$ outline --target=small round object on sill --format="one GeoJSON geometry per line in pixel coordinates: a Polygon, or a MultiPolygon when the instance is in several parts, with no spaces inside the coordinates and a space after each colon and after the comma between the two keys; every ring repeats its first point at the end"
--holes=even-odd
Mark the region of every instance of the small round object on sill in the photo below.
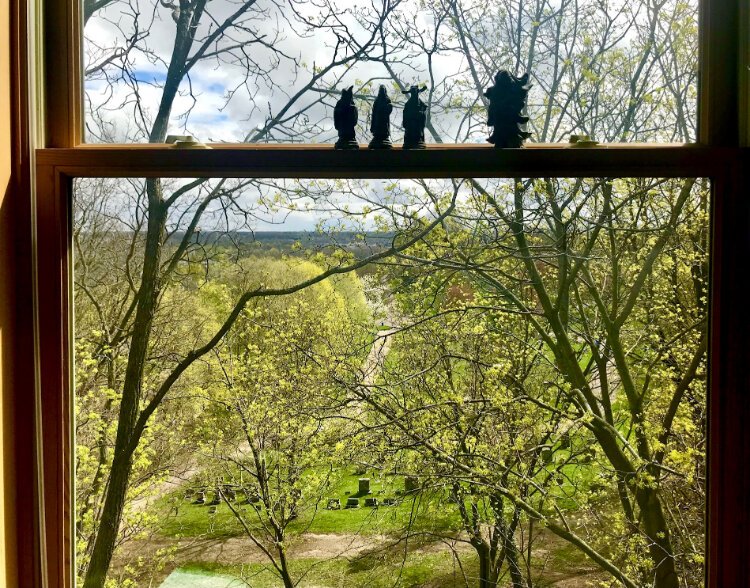
{"type": "Polygon", "coordinates": [[[166,138],[166,142],[176,149],[210,149],[210,147],[196,140],[193,136],[187,135],[182,136],[178,135],[170,135],[166,138]]]}
{"type": "Polygon", "coordinates": [[[599,142],[591,139],[589,135],[571,135],[569,141],[570,146],[574,148],[582,148],[598,146],[599,142]]]}

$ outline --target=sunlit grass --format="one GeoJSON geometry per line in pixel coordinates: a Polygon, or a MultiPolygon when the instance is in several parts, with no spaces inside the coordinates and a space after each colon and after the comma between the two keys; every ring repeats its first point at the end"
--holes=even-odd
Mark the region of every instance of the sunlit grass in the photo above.
{"type": "MultiPolygon", "coordinates": [[[[375,508],[364,506],[364,496],[359,496],[360,507],[355,509],[343,509],[348,497],[357,497],[359,475],[347,473],[339,477],[319,505],[307,505],[302,511],[301,516],[290,524],[288,531],[292,536],[304,533],[393,534],[409,529],[413,532],[424,531],[442,532],[452,534],[459,531],[458,510],[441,493],[426,491],[403,495],[403,478],[397,476],[385,478],[370,477],[370,497],[377,498],[381,506],[375,508]],[[339,498],[342,510],[326,510],[328,498],[339,498]],[[401,502],[395,506],[382,506],[384,498],[397,498],[401,502]]],[[[216,506],[216,512],[210,515],[211,507],[204,505],[196,505],[184,498],[184,490],[179,490],[157,501],[154,507],[162,521],[161,531],[165,536],[182,537],[209,536],[219,538],[244,535],[244,529],[228,506],[223,503],[216,506]]],[[[259,528],[258,518],[252,504],[244,504],[244,496],[240,493],[234,505],[251,528],[259,528]]]]}

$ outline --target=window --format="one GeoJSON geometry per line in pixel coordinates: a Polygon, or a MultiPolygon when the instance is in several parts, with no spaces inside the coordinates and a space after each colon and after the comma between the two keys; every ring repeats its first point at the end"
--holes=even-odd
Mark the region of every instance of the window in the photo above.
{"type": "MultiPolygon", "coordinates": [[[[82,177],[188,177],[341,178],[414,177],[535,178],[554,177],[639,178],[649,177],[708,178],[712,184],[714,236],[711,249],[713,254],[710,409],[708,553],[708,586],[742,585],[733,550],[723,542],[730,537],[729,522],[740,501],[740,490],[731,486],[733,466],[725,447],[739,436],[738,418],[743,414],[737,379],[739,356],[730,353],[730,342],[738,340],[725,313],[740,296],[728,283],[727,267],[741,267],[739,250],[731,250],[733,234],[742,229],[738,192],[740,154],[735,139],[731,69],[736,41],[717,21],[732,14],[730,4],[713,3],[706,8],[702,46],[713,48],[701,65],[703,78],[697,135],[701,146],[610,146],[587,150],[545,146],[498,152],[489,147],[449,145],[420,152],[334,152],[327,148],[219,146],[207,151],[181,151],[163,146],[79,146],[78,110],[69,106],[81,103],[76,86],[58,83],[74,60],[63,67],[50,69],[50,92],[64,100],[48,105],[49,145],[66,148],[38,151],[38,287],[45,297],[39,308],[42,413],[44,417],[44,507],[46,529],[47,571],[52,585],[71,585],[73,573],[69,558],[73,552],[71,469],[71,325],[67,317],[71,306],[67,286],[70,272],[71,179],[82,177]]],[[[78,31],[60,27],[71,43],[52,43],[52,47],[75,47],[78,31]]],[[[50,14],[65,8],[52,2],[50,14]]],[[[65,17],[58,22],[76,22],[65,17]]]]}
{"type": "Polygon", "coordinates": [[[254,583],[382,585],[401,575],[410,583],[537,585],[554,580],[620,581],[629,586],[668,576],[649,561],[665,559],[682,585],[701,586],[704,568],[706,375],[709,183],[691,178],[545,178],[540,180],[450,179],[383,180],[159,179],[169,204],[161,253],[151,237],[154,209],[147,203],[155,181],[138,178],[80,178],[73,185],[73,214],[77,572],[81,579],[94,576],[96,553],[115,510],[105,502],[117,480],[118,452],[131,453],[132,465],[108,579],[123,584],[188,584],[196,575],[254,583]],[[143,370],[138,422],[122,422],[136,340],[148,328],[150,339],[143,370]],[[145,291],[147,259],[162,256],[149,326],[132,311],[145,291]],[[337,272],[324,282],[308,283],[327,272],[337,272]]]}
{"type": "MultiPolygon", "coordinates": [[[[485,91],[499,68],[519,76],[528,71],[532,78],[528,109],[533,142],[542,143],[566,142],[570,133],[586,134],[603,142],[691,142],[696,140],[698,2],[552,2],[545,0],[523,5],[508,1],[496,1],[489,7],[478,2],[449,1],[426,4],[405,0],[379,3],[325,1],[312,10],[302,3],[276,5],[270,2],[207,4],[188,18],[176,3],[162,2],[147,10],[141,5],[111,1],[86,3],[84,38],[85,141],[95,143],[160,142],[169,134],[191,134],[211,142],[272,143],[308,143],[333,141],[331,114],[339,89],[352,84],[362,113],[360,131],[365,136],[369,108],[380,84],[386,85],[398,105],[411,84],[425,84],[430,87],[423,97],[430,113],[428,135],[433,143],[480,143],[485,141],[485,91]]],[[[400,124],[395,124],[395,139],[400,142],[400,124]]]]}

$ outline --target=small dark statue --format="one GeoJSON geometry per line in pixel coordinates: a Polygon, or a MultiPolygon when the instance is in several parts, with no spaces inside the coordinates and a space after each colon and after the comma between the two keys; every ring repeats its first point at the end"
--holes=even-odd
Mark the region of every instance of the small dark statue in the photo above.
{"type": "Polygon", "coordinates": [[[387,94],[385,86],[381,85],[377,96],[373,105],[371,125],[370,129],[373,135],[373,138],[369,145],[369,149],[391,149],[392,145],[390,137],[390,122],[389,118],[393,108],[391,101],[387,94]]]}
{"type": "Polygon", "coordinates": [[[419,94],[428,89],[424,86],[421,88],[413,85],[408,91],[402,93],[410,95],[403,109],[403,126],[405,130],[403,149],[425,149],[425,135],[426,113],[427,107],[425,103],[419,99],[419,94]]]}
{"type": "Polygon", "coordinates": [[[355,135],[355,128],[358,118],[358,112],[353,100],[353,85],[347,89],[343,89],[340,98],[334,108],[334,124],[335,128],[338,132],[338,140],[335,144],[335,149],[343,149],[350,150],[359,148],[355,135]]]}
{"type": "Polygon", "coordinates": [[[528,122],[529,118],[521,114],[526,105],[527,96],[530,85],[528,85],[529,73],[525,74],[518,79],[507,71],[501,70],[495,77],[495,85],[487,89],[484,95],[489,99],[488,118],[488,125],[495,128],[487,140],[498,148],[516,148],[521,147],[525,139],[529,138],[532,134],[525,131],[522,126],[528,122]]]}

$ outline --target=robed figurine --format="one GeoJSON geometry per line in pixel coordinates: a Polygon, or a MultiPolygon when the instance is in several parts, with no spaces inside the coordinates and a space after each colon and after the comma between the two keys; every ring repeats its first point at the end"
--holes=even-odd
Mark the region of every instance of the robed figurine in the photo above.
{"type": "Polygon", "coordinates": [[[390,117],[393,107],[384,85],[380,85],[379,92],[373,104],[371,124],[370,129],[373,135],[373,138],[369,145],[369,149],[391,149],[392,145],[390,137],[390,117]]]}
{"type": "Polygon", "coordinates": [[[358,149],[359,147],[356,141],[355,134],[355,128],[358,118],[358,114],[353,97],[353,85],[347,89],[343,89],[341,95],[334,108],[334,124],[335,128],[338,132],[338,139],[335,145],[335,149],[358,149]]]}
{"type": "Polygon", "coordinates": [[[532,135],[524,130],[529,118],[522,114],[526,106],[527,95],[530,87],[528,83],[529,77],[528,72],[518,79],[505,70],[501,70],[495,77],[495,85],[487,89],[484,95],[489,99],[488,116],[488,125],[495,128],[487,140],[498,148],[515,148],[522,147],[523,141],[532,135]]]}
{"type": "Polygon", "coordinates": [[[405,104],[403,112],[403,126],[405,131],[403,149],[425,149],[425,130],[427,106],[418,96],[427,89],[424,85],[422,88],[412,85],[408,91],[403,91],[404,94],[408,94],[409,98],[405,104]]]}

